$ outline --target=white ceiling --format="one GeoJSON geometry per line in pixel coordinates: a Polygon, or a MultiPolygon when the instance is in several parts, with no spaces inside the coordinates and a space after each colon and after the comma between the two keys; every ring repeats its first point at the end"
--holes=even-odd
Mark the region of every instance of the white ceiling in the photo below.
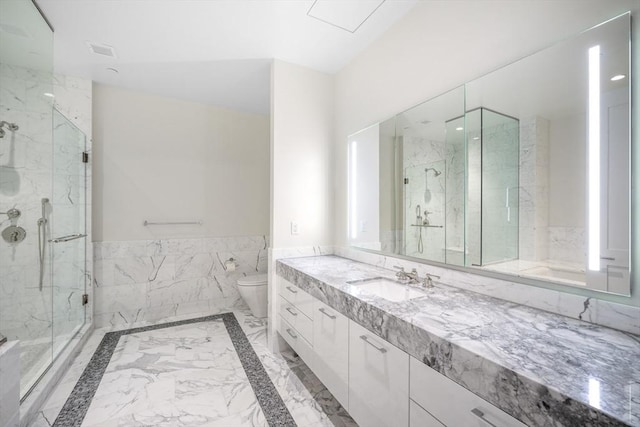
{"type": "Polygon", "coordinates": [[[54,44],[55,54],[54,66],[57,72],[91,79],[97,82],[241,110],[265,114],[269,112],[270,59],[275,58],[329,73],[337,72],[416,4],[418,0],[388,0],[380,5],[380,0],[318,0],[319,4],[314,5],[314,0],[36,0],[55,30],[54,44]],[[334,18],[348,18],[347,14],[366,11],[367,6],[373,12],[354,34],[307,15],[312,6],[318,7],[327,2],[334,18]],[[117,59],[90,53],[87,41],[114,47],[117,59]],[[116,73],[106,68],[118,69],[116,73]],[[345,5],[342,12],[338,5],[345,5]]]}

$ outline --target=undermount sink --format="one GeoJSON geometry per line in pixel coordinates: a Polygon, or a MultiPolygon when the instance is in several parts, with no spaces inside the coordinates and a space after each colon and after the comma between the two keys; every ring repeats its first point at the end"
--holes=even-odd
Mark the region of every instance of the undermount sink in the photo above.
{"type": "Polygon", "coordinates": [[[410,300],[419,297],[425,296],[425,293],[413,288],[390,279],[379,277],[350,281],[346,283],[356,286],[366,292],[392,302],[398,302],[410,300]]]}

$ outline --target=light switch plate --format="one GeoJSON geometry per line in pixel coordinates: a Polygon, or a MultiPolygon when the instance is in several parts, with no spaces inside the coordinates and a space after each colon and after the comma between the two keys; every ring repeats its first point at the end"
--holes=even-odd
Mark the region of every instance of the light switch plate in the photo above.
{"type": "Polygon", "coordinates": [[[297,221],[291,221],[291,235],[298,235],[299,233],[299,227],[297,221]]]}

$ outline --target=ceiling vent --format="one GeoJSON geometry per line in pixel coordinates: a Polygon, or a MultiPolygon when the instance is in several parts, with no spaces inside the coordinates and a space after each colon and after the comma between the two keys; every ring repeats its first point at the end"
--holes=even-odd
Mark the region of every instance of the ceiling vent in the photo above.
{"type": "Polygon", "coordinates": [[[87,44],[91,53],[104,56],[115,58],[117,57],[115,51],[113,47],[107,45],[94,43],[88,41],[87,44]]]}
{"type": "Polygon", "coordinates": [[[308,11],[307,15],[318,20],[351,33],[355,33],[373,14],[386,0],[343,0],[339,1],[331,0],[315,0],[308,11]]]}

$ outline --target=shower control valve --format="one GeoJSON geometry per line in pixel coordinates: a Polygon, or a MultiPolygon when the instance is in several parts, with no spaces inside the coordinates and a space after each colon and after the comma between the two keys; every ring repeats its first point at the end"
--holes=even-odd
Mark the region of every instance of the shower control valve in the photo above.
{"type": "Polygon", "coordinates": [[[0,214],[5,214],[7,215],[9,219],[16,219],[20,217],[21,215],[21,211],[15,208],[11,208],[13,209],[10,209],[6,212],[0,212],[0,214]]]}

